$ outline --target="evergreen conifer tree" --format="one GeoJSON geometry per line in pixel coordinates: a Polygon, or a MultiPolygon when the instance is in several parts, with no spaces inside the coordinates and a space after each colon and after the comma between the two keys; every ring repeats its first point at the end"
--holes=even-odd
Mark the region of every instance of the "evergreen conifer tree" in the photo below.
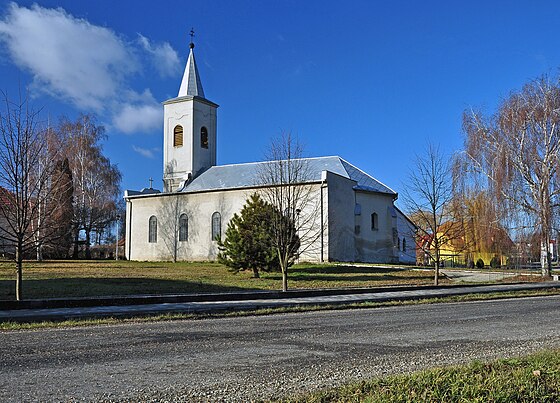
{"type": "Polygon", "coordinates": [[[73,208],[73,195],[74,191],[72,173],[69,164],[68,158],[56,162],[53,172],[53,185],[51,202],[56,204],[57,208],[53,212],[50,218],[50,225],[53,231],[50,241],[47,245],[47,253],[50,257],[59,258],[67,258],[72,244],[72,230],[74,213],[73,208]]]}
{"type": "Polygon", "coordinates": [[[266,271],[274,271],[279,270],[279,262],[277,252],[272,239],[273,235],[271,225],[275,216],[279,214],[273,206],[267,203],[257,194],[252,194],[238,215],[234,214],[227,227],[224,240],[218,240],[220,250],[218,260],[236,272],[243,270],[252,270],[255,278],[259,278],[259,270],[266,271]]]}

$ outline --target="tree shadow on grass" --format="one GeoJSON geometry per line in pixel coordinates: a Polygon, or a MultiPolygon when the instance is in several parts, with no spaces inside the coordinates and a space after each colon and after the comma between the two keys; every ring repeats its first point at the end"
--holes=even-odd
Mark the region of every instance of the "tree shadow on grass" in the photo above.
{"type": "MultiPolygon", "coordinates": [[[[23,281],[23,295],[25,299],[84,297],[117,296],[144,294],[154,294],[158,295],[169,294],[208,293],[215,293],[256,290],[255,288],[218,285],[192,281],[155,279],[151,278],[61,278],[59,279],[31,279],[23,281]]],[[[15,280],[0,280],[0,300],[15,300],[15,280]]]]}
{"type": "Polygon", "coordinates": [[[338,266],[322,266],[310,266],[296,267],[290,270],[294,273],[317,274],[334,274],[336,275],[348,273],[349,274],[366,274],[385,273],[385,274],[397,272],[402,272],[402,269],[396,269],[371,266],[373,267],[364,267],[346,266],[342,265],[338,266]]]}
{"type": "MultiPolygon", "coordinates": [[[[410,283],[427,282],[431,280],[431,277],[421,276],[397,276],[388,274],[384,275],[342,275],[338,276],[330,275],[302,275],[298,273],[289,273],[288,276],[289,281],[307,281],[312,282],[316,281],[331,282],[355,282],[358,287],[360,286],[359,282],[390,282],[394,283],[398,282],[403,284],[410,283]]],[[[281,280],[281,276],[276,276],[274,275],[267,278],[274,280],[281,280]]]]}

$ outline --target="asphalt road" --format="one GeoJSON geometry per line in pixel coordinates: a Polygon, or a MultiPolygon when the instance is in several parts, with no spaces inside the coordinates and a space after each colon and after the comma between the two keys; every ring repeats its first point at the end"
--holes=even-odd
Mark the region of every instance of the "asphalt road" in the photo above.
{"type": "Polygon", "coordinates": [[[407,306],[371,309],[314,312],[265,316],[153,323],[0,333],[0,401],[151,401],[247,401],[253,399],[274,398],[383,374],[404,372],[440,365],[523,354],[546,348],[560,348],[560,296],[495,301],[407,306]]]}

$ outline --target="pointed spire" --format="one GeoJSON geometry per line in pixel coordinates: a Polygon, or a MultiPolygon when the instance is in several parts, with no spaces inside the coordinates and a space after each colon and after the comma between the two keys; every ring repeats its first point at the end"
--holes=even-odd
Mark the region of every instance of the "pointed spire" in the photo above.
{"type": "Polygon", "coordinates": [[[191,41],[189,45],[190,51],[187,62],[182,81],[178,95],[178,97],[187,96],[198,96],[204,98],[204,93],[195,60],[193,51],[194,47],[193,39],[194,35],[194,30],[191,29],[190,35],[191,37],[191,41]]]}

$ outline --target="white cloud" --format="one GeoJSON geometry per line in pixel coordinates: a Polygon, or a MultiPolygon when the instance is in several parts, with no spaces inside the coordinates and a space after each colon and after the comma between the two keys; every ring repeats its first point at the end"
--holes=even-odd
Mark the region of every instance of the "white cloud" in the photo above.
{"type": "Polygon", "coordinates": [[[143,156],[147,158],[153,159],[156,157],[156,153],[160,151],[158,148],[147,149],[133,145],[132,147],[134,151],[143,156]]]}
{"type": "Polygon", "coordinates": [[[162,128],[163,115],[161,106],[153,97],[149,90],[146,90],[141,94],[132,93],[128,94],[128,102],[121,103],[118,111],[113,116],[112,121],[112,125],[120,131],[127,134],[143,133],[162,128]]]}
{"type": "Polygon", "coordinates": [[[4,19],[0,21],[0,39],[5,45],[9,54],[16,65],[31,72],[33,76],[33,88],[67,100],[82,109],[91,108],[98,111],[103,109],[105,101],[116,96],[126,75],[139,70],[139,65],[133,50],[125,44],[119,36],[109,29],[93,25],[86,20],[73,17],[61,8],[49,9],[34,5],[29,8],[21,7],[12,2],[4,19]]]}
{"type": "Polygon", "coordinates": [[[113,125],[119,130],[124,133],[129,134],[150,132],[151,131],[160,128],[162,124],[162,112],[159,104],[140,104],[136,105],[132,104],[125,104],[122,108],[113,118],[113,125]]]}
{"type": "Polygon", "coordinates": [[[127,134],[148,132],[162,129],[162,109],[149,90],[139,92],[130,87],[130,79],[143,68],[142,62],[152,64],[164,76],[180,73],[179,57],[169,43],[154,43],[140,34],[138,40],[127,41],[110,29],[94,25],[84,19],[74,17],[61,8],[49,9],[35,4],[29,8],[11,2],[5,15],[0,21],[0,44],[15,65],[30,72],[33,78],[32,91],[42,92],[63,100],[83,111],[99,113],[115,129],[127,134]]]}
{"type": "Polygon", "coordinates": [[[167,41],[160,44],[156,44],[150,43],[149,39],[138,33],[138,41],[144,50],[151,56],[153,65],[162,77],[170,77],[176,75],[180,70],[181,65],[178,54],[167,41]]]}

